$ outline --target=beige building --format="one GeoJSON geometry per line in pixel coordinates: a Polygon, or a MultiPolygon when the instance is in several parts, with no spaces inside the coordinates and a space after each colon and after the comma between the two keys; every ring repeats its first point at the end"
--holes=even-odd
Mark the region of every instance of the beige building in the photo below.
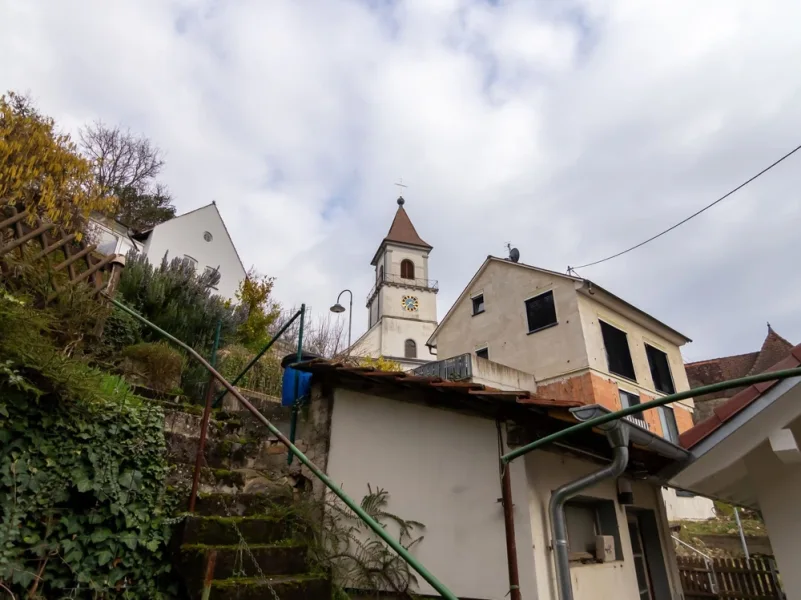
{"type": "MultiPolygon", "coordinates": [[[[577,400],[615,410],[689,388],[680,348],[689,338],[588,280],[489,256],[427,341],[440,360],[466,353],[533,374],[537,383],[537,394],[542,397],[577,400]]],[[[633,422],[677,444],[680,433],[693,426],[693,400],[645,411],[640,418],[629,417],[633,422]]],[[[705,519],[713,516],[712,502],[704,498],[676,497],[674,490],[665,490],[665,499],[671,512],[670,519],[705,519]]]]}
{"type": "Polygon", "coordinates": [[[379,246],[371,262],[375,272],[375,283],[367,297],[368,319],[368,329],[352,346],[350,354],[386,358],[397,362],[405,369],[411,369],[436,358],[425,344],[437,325],[436,297],[438,290],[437,281],[430,279],[428,258],[433,247],[421,239],[404,208],[405,201],[402,197],[397,200],[398,208],[389,231],[379,246]]]}

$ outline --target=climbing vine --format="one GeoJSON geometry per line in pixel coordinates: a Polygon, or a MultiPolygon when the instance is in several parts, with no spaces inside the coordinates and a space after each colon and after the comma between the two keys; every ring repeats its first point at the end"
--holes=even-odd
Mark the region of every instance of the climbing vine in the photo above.
{"type": "Polygon", "coordinates": [[[171,594],[164,577],[169,568],[166,551],[173,521],[169,516],[173,508],[165,490],[167,467],[164,457],[163,415],[161,409],[133,395],[124,380],[95,370],[62,352],[52,343],[52,322],[45,311],[32,309],[27,302],[6,293],[0,295],[0,408],[0,583],[22,598],[167,598],[171,594]]]}

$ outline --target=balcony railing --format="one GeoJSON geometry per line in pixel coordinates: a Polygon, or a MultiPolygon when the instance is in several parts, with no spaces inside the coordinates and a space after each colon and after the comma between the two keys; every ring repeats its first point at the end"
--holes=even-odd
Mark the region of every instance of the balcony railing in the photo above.
{"type": "Polygon", "coordinates": [[[383,278],[379,279],[371,290],[367,297],[368,304],[380,287],[384,284],[392,284],[406,286],[419,289],[426,289],[434,292],[438,292],[438,281],[419,278],[405,278],[395,274],[384,274],[383,278]]]}
{"type": "Polygon", "coordinates": [[[625,421],[626,420],[633,424],[645,429],[646,430],[651,430],[648,424],[643,418],[632,415],[628,415],[623,417],[625,421]]]}
{"type": "Polygon", "coordinates": [[[416,368],[412,371],[416,376],[439,377],[445,380],[454,381],[464,380],[472,377],[472,363],[470,354],[463,354],[451,358],[427,363],[416,368]]]}

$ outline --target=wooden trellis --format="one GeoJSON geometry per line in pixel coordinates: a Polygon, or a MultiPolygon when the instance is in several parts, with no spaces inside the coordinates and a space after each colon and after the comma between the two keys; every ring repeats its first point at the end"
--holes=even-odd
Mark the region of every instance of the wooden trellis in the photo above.
{"type": "Polygon", "coordinates": [[[11,259],[14,254],[32,264],[44,260],[52,274],[67,273],[61,284],[54,283],[50,292],[43,299],[45,303],[53,302],[59,295],[72,286],[84,282],[90,286],[94,295],[105,289],[110,293],[116,285],[124,261],[115,254],[105,255],[97,252],[97,246],[83,239],[77,240],[77,233],[67,233],[55,224],[42,219],[39,215],[31,215],[30,209],[21,204],[0,199],[0,277],[6,278],[11,275],[11,259]]]}

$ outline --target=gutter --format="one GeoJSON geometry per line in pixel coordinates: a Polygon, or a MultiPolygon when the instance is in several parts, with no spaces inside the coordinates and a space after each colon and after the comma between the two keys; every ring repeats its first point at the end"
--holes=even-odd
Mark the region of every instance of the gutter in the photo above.
{"type": "MultiPolygon", "coordinates": [[[[628,434],[632,443],[640,447],[675,461],[686,462],[690,460],[692,456],[690,452],[666,440],[662,437],[648,430],[628,421],[620,419],[621,425],[628,430],[628,434]]],[[[570,409],[571,414],[580,422],[596,418],[614,412],[603,406],[595,404],[570,409]]],[[[598,428],[603,429],[603,424],[598,428]]]]}
{"type": "MultiPolygon", "coordinates": [[[[614,453],[613,462],[599,470],[567,483],[553,491],[548,508],[552,534],[555,565],[559,600],[573,600],[573,593],[569,560],[566,517],[564,508],[567,501],[584,490],[605,480],[616,478],[624,472],[628,464],[629,454],[629,428],[619,421],[603,426],[614,453]]],[[[586,411],[588,419],[593,411],[586,411]]],[[[576,418],[583,418],[577,414],[576,418]]],[[[594,406],[586,408],[597,408],[594,406]]]]}

